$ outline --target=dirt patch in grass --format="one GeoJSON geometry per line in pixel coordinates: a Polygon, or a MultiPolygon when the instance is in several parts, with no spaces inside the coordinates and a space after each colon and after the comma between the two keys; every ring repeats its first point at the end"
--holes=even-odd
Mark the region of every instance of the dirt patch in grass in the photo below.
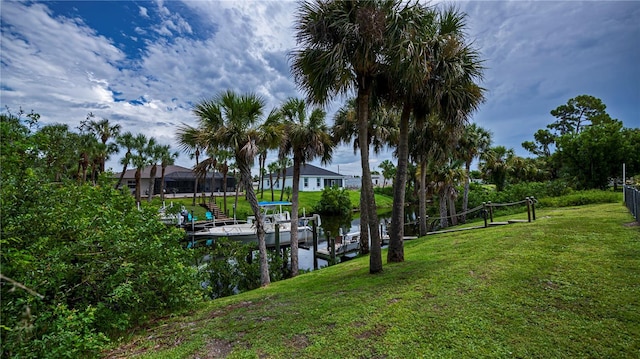
{"type": "Polygon", "coordinates": [[[635,222],[631,222],[627,223],[624,224],[624,227],[635,227],[640,226],[640,223],[636,221],[635,222]]]}
{"type": "Polygon", "coordinates": [[[201,350],[194,354],[194,359],[212,359],[225,358],[231,353],[233,349],[233,345],[229,342],[224,340],[216,339],[209,339],[204,349],[201,350]]]}
{"type": "Polygon", "coordinates": [[[364,340],[366,339],[375,338],[382,338],[386,333],[387,329],[384,325],[376,324],[373,328],[369,330],[365,330],[365,331],[357,335],[356,334],[356,338],[364,340]]]}
{"type": "Polygon", "coordinates": [[[309,344],[309,339],[306,335],[300,334],[296,334],[288,341],[288,345],[291,347],[295,348],[297,350],[301,350],[306,348],[309,344]]]}

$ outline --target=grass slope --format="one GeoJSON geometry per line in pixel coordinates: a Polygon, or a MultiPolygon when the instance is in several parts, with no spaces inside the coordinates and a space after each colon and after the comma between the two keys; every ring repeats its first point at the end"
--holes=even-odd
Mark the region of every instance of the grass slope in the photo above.
{"type": "Polygon", "coordinates": [[[640,354],[640,227],[629,224],[634,220],[622,205],[618,203],[540,210],[535,222],[431,236],[405,243],[405,263],[385,264],[382,275],[368,274],[368,258],[360,258],[273,284],[268,287],[207,303],[184,314],[152,323],[119,347],[104,355],[111,357],[176,358],[395,358],[528,357],[551,358],[581,357],[638,358],[640,354]]]}

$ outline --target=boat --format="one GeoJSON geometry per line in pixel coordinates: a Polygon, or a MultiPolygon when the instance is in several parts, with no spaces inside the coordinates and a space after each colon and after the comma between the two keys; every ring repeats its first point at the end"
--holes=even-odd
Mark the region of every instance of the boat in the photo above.
{"type": "MultiPolygon", "coordinates": [[[[282,208],[284,206],[290,206],[292,202],[277,201],[279,202],[259,202],[265,233],[265,240],[267,247],[274,247],[276,244],[276,227],[278,227],[280,245],[289,245],[291,241],[291,217],[290,213],[282,208]]],[[[225,237],[229,239],[239,241],[246,244],[257,244],[257,235],[255,225],[255,216],[249,216],[246,223],[237,223],[222,225],[216,225],[191,233],[194,240],[205,239],[214,239],[225,237]]],[[[315,215],[314,217],[302,217],[299,222],[298,229],[298,242],[304,242],[308,240],[312,240],[312,229],[308,222],[313,219],[319,222],[319,216],[315,215]]]]}
{"type": "MultiPolygon", "coordinates": [[[[335,237],[334,246],[335,250],[334,254],[337,257],[345,256],[359,251],[360,247],[360,231],[350,232],[346,234],[341,234],[335,237]]],[[[318,248],[316,255],[321,258],[326,259],[330,259],[332,252],[331,244],[332,245],[331,241],[326,242],[327,246],[322,248],[318,248]]]]}

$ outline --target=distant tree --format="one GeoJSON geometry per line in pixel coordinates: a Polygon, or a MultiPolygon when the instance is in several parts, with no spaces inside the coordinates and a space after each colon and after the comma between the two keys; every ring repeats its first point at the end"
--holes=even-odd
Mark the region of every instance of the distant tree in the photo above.
{"type": "Polygon", "coordinates": [[[171,149],[169,145],[161,146],[160,152],[161,170],[161,186],[160,190],[161,200],[164,201],[165,199],[165,194],[166,190],[165,183],[165,175],[166,169],[169,165],[173,165],[180,154],[177,152],[171,152],[171,149]]]}
{"type": "Polygon", "coordinates": [[[491,133],[487,130],[474,123],[465,126],[464,130],[460,139],[457,150],[457,156],[463,160],[465,165],[465,173],[466,171],[463,199],[461,221],[466,223],[466,212],[468,208],[468,198],[470,185],[471,171],[470,167],[473,160],[477,158],[489,148],[491,144],[491,133]]]}
{"type": "Polygon", "coordinates": [[[395,176],[396,168],[394,164],[389,160],[385,160],[380,163],[378,167],[382,169],[383,183],[383,187],[386,187],[386,183],[387,179],[391,179],[395,176]]]}
{"type": "MultiPolygon", "coordinates": [[[[199,165],[199,159],[201,152],[206,147],[206,140],[197,128],[184,124],[178,127],[177,134],[179,145],[183,152],[186,152],[191,158],[195,158],[196,162],[194,168],[199,165]]],[[[195,207],[198,188],[198,184],[200,177],[196,175],[194,181],[194,190],[192,203],[195,207]]],[[[215,116],[215,114],[202,114],[205,115],[211,115],[215,116]]],[[[205,104],[204,100],[202,104],[205,104]]]]}
{"type": "Polygon", "coordinates": [[[555,131],[560,136],[570,133],[578,134],[582,131],[587,121],[596,124],[609,123],[613,120],[606,112],[606,106],[601,99],[588,95],[580,95],[569,100],[566,105],[562,105],[551,111],[551,115],[559,119],[546,127],[555,131]]]}
{"type": "Polygon", "coordinates": [[[562,136],[558,139],[559,154],[566,174],[574,183],[577,187],[586,189],[595,188],[605,189],[608,185],[610,178],[615,178],[619,176],[625,155],[624,151],[625,145],[621,121],[592,125],[577,134],[569,134],[562,136]]]}
{"type": "Polygon", "coordinates": [[[502,191],[505,187],[508,174],[511,170],[511,164],[510,159],[515,156],[513,149],[508,149],[503,146],[497,146],[491,148],[480,157],[480,164],[479,166],[484,178],[496,185],[496,191],[502,191]]]}
{"type": "Polygon", "coordinates": [[[269,176],[269,180],[271,193],[271,201],[274,201],[274,189],[273,174],[274,172],[278,172],[278,164],[277,162],[273,162],[268,165],[269,176]]]}

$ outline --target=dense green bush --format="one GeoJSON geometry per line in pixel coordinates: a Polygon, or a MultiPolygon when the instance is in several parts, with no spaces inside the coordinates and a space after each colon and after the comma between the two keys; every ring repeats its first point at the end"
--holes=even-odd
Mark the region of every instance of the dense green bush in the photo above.
{"type": "Polygon", "coordinates": [[[346,189],[335,186],[333,187],[325,187],[322,192],[321,198],[317,205],[314,208],[315,212],[327,215],[346,215],[350,214],[352,210],[350,196],[346,189]]]}
{"type": "Polygon", "coordinates": [[[47,358],[93,356],[106,342],[109,335],[126,329],[153,315],[183,307],[194,300],[201,298],[195,270],[191,265],[191,259],[179,243],[184,233],[177,229],[167,227],[159,221],[157,209],[144,207],[138,210],[131,196],[114,190],[111,183],[94,186],[71,183],[55,184],[43,183],[35,171],[28,171],[19,184],[10,180],[3,181],[0,204],[2,225],[1,242],[2,274],[43,295],[43,299],[3,282],[1,290],[2,300],[2,357],[20,357],[47,358]]]}
{"type": "Polygon", "coordinates": [[[546,207],[560,207],[577,206],[591,204],[613,203],[622,201],[622,196],[620,192],[596,190],[588,190],[584,191],[576,191],[569,194],[557,197],[548,197],[539,199],[538,205],[546,207]]]}

